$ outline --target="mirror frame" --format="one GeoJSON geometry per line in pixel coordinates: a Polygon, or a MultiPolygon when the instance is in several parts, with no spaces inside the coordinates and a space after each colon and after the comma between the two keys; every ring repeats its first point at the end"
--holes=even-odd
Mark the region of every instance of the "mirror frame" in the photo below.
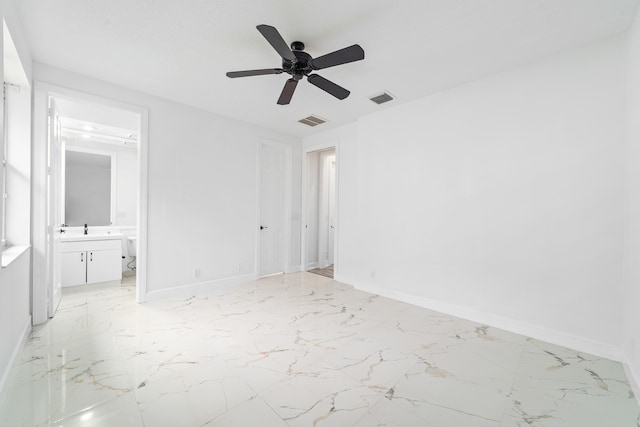
{"type": "Polygon", "coordinates": [[[61,201],[60,206],[62,223],[66,225],[66,214],[65,210],[66,206],[66,152],[69,151],[103,155],[111,157],[111,178],[110,211],[110,224],[100,225],[92,225],[95,227],[113,226],[116,216],[117,208],[116,204],[117,200],[117,154],[112,151],[81,147],[73,145],[69,146],[66,141],[63,140],[61,145],[61,195],[60,193],[61,201]]]}

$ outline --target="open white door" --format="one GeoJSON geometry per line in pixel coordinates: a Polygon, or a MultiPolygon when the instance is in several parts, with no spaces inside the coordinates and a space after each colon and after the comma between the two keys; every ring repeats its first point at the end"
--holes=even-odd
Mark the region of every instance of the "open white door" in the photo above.
{"type": "Polygon", "coordinates": [[[328,235],[328,257],[327,261],[328,265],[334,264],[334,248],[335,244],[334,239],[336,219],[335,212],[335,174],[336,170],[335,159],[335,151],[329,162],[328,205],[329,226],[328,235]]]}
{"type": "Polygon", "coordinates": [[[284,272],[284,236],[285,164],[286,154],[285,149],[271,144],[262,143],[260,147],[260,200],[259,249],[259,276],[284,272]]]}
{"type": "Polygon", "coordinates": [[[63,159],[60,117],[56,107],[54,98],[49,98],[47,165],[47,241],[46,250],[48,289],[48,317],[53,317],[61,300],[61,263],[60,254],[61,218],[62,164],[63,159]]]}
{"type": "Polygon", "coordinates": [[[324,267],[333,264],[335,216],[335,150],[331,149],[320,152],[318,158],[318,200],[317,204],[318,208],[318,260],[317,267],[324,267]]]}

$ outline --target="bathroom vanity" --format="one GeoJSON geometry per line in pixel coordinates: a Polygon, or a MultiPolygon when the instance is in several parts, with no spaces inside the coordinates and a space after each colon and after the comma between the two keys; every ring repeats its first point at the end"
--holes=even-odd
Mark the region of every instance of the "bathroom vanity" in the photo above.
{"type": "Polygon", "coordinates": [[[60,246],[61,256],[62,283],[63,287],[118,280],[122,280],[122,234],[115,233],[113,234],[90,234],[86,235],[80,234],[71,234],[62,237],[60,246]]]}

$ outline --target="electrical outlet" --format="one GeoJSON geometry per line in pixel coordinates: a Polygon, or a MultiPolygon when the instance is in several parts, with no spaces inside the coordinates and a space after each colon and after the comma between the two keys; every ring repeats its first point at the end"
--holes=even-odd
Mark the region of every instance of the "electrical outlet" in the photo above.
{"type": "Polygon", "coordinates": [[[235,272],[240,272],[241,268],[241,264],[239,263],[240,264],[236,264],[234,268],[235,272]]]}
{"type": "Polygon", "coordinates": [[[193,270],[193,277],[196,278],[200,278],[201,276],[201,272],[200,268],[197,268],[193,270]]]}
{"type": "Polygon", "coordinates": [[[371,279],[375,280],[376,276],[376,274],[375,270],[371,270],[370,275],[371,279]]]}

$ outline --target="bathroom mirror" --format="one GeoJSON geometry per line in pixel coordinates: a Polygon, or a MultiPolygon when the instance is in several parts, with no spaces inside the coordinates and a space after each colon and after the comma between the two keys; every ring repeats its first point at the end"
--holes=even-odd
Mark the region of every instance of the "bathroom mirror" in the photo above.
{"type": "Polygon", "coordinates": [[[113,214],[113,202],[114,184],[115,156],[108,153],[102,153],[82,151],[66,148],[64,152],[64,196],[63,223],[69,226],[81,226],[85,224],[92,226],[107,226],[112,224],[113,214]]]}

